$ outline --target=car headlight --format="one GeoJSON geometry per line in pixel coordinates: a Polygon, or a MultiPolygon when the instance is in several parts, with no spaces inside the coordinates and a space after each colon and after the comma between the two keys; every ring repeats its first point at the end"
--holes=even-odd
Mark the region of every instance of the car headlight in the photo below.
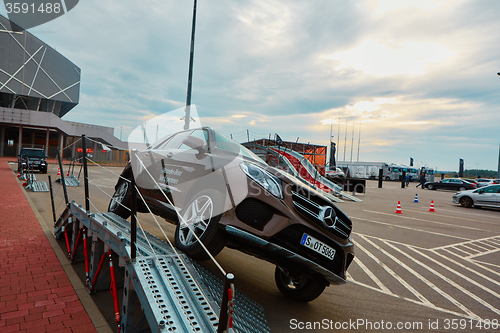
{"type": "Polygon", "coordinates": [[[283,199],[282,190],[281,180],[275,176],[258,166],[251,163],[243,162],[240,165],[241,168],[246,175],[253,180],[263,187],[263,188],[276,197],[283,199]]]}

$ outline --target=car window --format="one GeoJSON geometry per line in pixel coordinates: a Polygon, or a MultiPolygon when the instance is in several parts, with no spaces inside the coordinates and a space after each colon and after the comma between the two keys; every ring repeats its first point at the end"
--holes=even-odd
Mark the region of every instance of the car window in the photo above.
{"type": "Polygon", "coordinates": [[[214,131],[215,135],[216,145],[219,149],[225,150],[234,153],[239,154],[246,157],[257,161],[262,162],[260,158],[252,152],[243,146],[231,139],[219,133],[214,131]]]}
{"type": "Polygon", "coordinates": [[[450,181],[450,179],[445,179],[441,181],[444,183],[449,183],[450,181]]]}
{"type": "Polygon", "coordinates": [[[43,158],[45,155],[43,150],[33,150],[23,149],[22,152],[22,156],[32,157],[37,158],[43,158]]]}
{"type": "MultiPolygon", "coordinates": [[[[203,130],[199,129],[201,130],[196,130],[192,132],[191,132],[190,136],[196,137],[201,139],[205,142],[204,143],[205,146],[208,140],[208,132],[205,130],[203,130]]],[[[182,143],[179,149],[184,150],[197,150],[190,147],[183,143],[182,143]]]]}
{"type": "Polygon", "coordinates": [[[485,187],[483,190],[484,193],[500,193],[499,190],[500,190],[500,186],[488,186],[490,187],[485,187]]]}
{"type": "Polygon", "coordinates": [[[187,136],[188,132],[181,132],[172,135],[156,146],[153,147],[153,149],[163,150],[168,149],[176,149],[182,142],[186,136],[187,136]]]}

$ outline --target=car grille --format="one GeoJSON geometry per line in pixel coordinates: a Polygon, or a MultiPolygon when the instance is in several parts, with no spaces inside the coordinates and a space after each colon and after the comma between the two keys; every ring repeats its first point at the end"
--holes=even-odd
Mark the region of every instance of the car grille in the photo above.
{"type": "Polygon", "coordinates": [[[320,226],[331,233],[343,239],[347,239],[351,232],[352,228],[350,224],[345,222],[338,215],[335,219],[335,223],[331,227],[327,227],[324,223],[324,214],[326,207],[332,207],[321,199],[313,196],[306,197],[305,195],[300,194],[296,191],[292,191],[292,197],[294,205],[298,212],[308,220],[320,226]]]}

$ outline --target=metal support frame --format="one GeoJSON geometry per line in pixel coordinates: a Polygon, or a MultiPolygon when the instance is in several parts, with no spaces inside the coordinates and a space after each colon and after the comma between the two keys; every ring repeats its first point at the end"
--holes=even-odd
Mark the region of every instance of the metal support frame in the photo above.
{"type": "Polygon", "coordinates": [[[50,190],[51,204],[52,211],[54,224],[58,221],[57,220],[55,210],[54,199],[53,190],[52,186],[51,175],[48,175],[49,189],[50,190]]]}
{"type": "Polygon", "coordinates": [[[84,181],[85,201],[85,209],[88,215],[89,213],[90,215],[90,203],[89,196],[88,175],[88,171],[86,145],[86,136],[82,134],[82,139],[83,157],[82,164],[83,162],[84,176],[84,181]]]}
{"type": "Polygon", "coordinates": [[[69,206],[69,201],[66,187],[64,175],[62,164],[61,155],[59,149],[57,152],[58,162],[61,175],[61,183],[63,187],[64,197],[67,206],[68,204],[69,206]]]}
{"type": "Polygon", "coordinates": [[[234,332],[266,333],[270,331],[262,307],[241,293],[222,287],[223,281],[201,265],[182,254],[176,254],[168,244],[146,232],[137,233],[136,246],[137,255],[134,261],[131,256],[131,223],[111,213],[89,215],[83,208],[71,202],[55,225],[54,231],[57,237],[69,227],[68,221],[78,226],[73,234],[78,234],[79,229],[85,226],[87,234],[93,240],[89,260],[89,292],[98,291],[103,278],[104,260],[109,259],[111,251],[119,257],[119,266],[124,266],[123,305],[119,307],[116,289],[120,286],[119,275],[112,268],[103,283],[112,289],[115,308],[115,315],[121,332],[140,332],[147,322],[151,332],[182,331],[217,332],[221,303],[226,303],[226,309],[222,312],[230,315],[221,322],[224,329],[231,321],[231,315],[235,314],[232,320],[234,332]],[[143,316],[137,313],[135,303],[140,302],[143,316]],[[224,289],[227,300],[221,301],[224,289]]]}

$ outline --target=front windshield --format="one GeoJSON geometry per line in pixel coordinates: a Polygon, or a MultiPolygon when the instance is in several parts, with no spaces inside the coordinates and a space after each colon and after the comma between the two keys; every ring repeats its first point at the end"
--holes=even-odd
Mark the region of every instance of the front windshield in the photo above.
{"type": "Polygon", "coordinates": [[[214,130],[215,136],[216,144],[219,149],[225,150],[234,153],[239,154],[243,156],[257,161],[262,162],[262,160],[256,155],[246,148],[235,141],[215,131],[214,130]]]}
{"type": "Polygon", "coordinates": [[[23,148],[22,155],[23,156],[37,158],[43,158],[45,155],[43,150],[24,150],[23,148]]]}

